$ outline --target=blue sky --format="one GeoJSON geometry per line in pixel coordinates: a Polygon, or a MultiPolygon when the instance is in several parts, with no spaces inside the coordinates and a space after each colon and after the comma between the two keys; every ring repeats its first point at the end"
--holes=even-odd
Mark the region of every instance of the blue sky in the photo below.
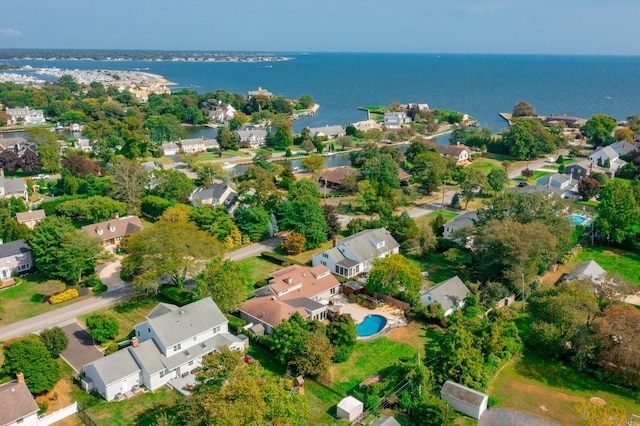
{"type": "Polygon", "coordinates": [[[373,52],[575,54],[640,55],[640,26],[637,21],[640,14],[640,0],[375,0],[172,0],[57,0],[2,0],[0,19],[0,48],[70,48],[187,50],[373,52]]]}

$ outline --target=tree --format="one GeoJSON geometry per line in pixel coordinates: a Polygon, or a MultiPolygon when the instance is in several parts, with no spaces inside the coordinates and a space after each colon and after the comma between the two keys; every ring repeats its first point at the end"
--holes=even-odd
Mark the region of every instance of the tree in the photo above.
{"type": "Polygon", "coordinates": [[[119,330],[119,325],[117,319],[107,314],[92,313],[86,320],[87,332],[97,341],[102,344],[115,337],[119,330]]]}
{"type": "Polygon", "coordinates": [[[282,250],[283,248],[288,255],[296,255],[301,253],[304,251],[306,243],[306,238],[303,234],[294,231],[288,234],[284,239],[281,244],[282,250]]]}
{"type": "Polygon", "coordinates": [[[74,176],[78,178],[84,179],[90,174],[97,176],[100,174],[100,168],[94,161],[87,156],[79,153],[71,153],[66,155],[62,162],[62,167],[74,176]]]}
{"type": "Polygon", "coordinates": [[[419,233],[415,238],[411,240],[412,245],[416,248],[418,256],[423,259],[425,259],[434,251],[437,246],[437,239],[436,235],[433,230],[433,223],[437,220],[437,216],[431,224],[421,223],[419,227],[419,233]]]}
{"type": "Polygon", "coordinates": [[[619,128],[615,130],[614,135],[614,139],[617,141],[626,141],[631,142],[633,141],[633,137],[632,133],[630,129],[626,127],[622,127],[624,128],[619,128]]]}
{"type": "Polygon", "coordinates": [[[327,204],[323,204],[322,207],[323,215],[327,224],[326,233],[327,231],[327,239],[330,240],[339,234],[341,230],[341,224],[340,224],[336,207],[333,205],[327,204]]]}
{"type": "Polygon", "coordinates": [[[479,169],[464,168],[461,174],[461,182],[459,182],[461,193],[465,201],[465,210],[467,209],[469,201],[474,200],[477,191],[481,191],[485,184],[486,186],[487,179],[486,175],[479,169]]]}
{"type": "Polygon", "coordinates": [[[317,149],[311,140],[305,140],[301,143],[301,147],[309,154],[315,151],[317,149]]]}
{"type": "Polygon", "coordinates": [[[33,255],[35,266],[48,277],[58,279],[73,284],[78,283],[85,272],[92,272],[102,252],[102,244],[98,239],[91,237],[83,231],[74,228],[69,218],[55,217],[49,217],[37,224],[27,239],[33,255]]]}
{"type": "Polygon", "coordinates": [[[287,195],[289,200],[293,201],[301,198],[305,196],[309,196],[317,199],[321,196],[319,188],[318,182],[307,178],[303,178],[293,183],[290,187],[287,195]]]}
{"type": "Polygon", "coordinates": [[[23,153],[21,157],[21,167],[22,171],[27,172],[34,172],[38,171],[42,169],[42,164],[39,155],[34,151],[30,149],[26,149],[23,153]]]}
{"type": "Polygon", "coordinates": [[[327,240],[327,224],[321,207],[317,198],[307,195],[303,195],[292,201],[285,202],[279,205],[278,212],[279,222],[284,230],[296,231],[304,235],[306,239],[306,249],[314,249],[327,240]]]}
{"type": "Polygon", "coordinates": [[[241,271],[238,263],[227,260],[223,260],[218,257],[214,257],[205,267],[205,269],[198,275],[196,292],[200,299],[208,296],[212,298],[223,313],[229,313],[235,311],[240,304],[246,299],[246,281],[241,271]]]}
{"type": "Polygon", "coordinates": [[[59,280],[48,280],[43,283],[39,285],[38,293],[47,296],[51,296],[57,293],[64,291],[66,287],[65,283],[59,280]]]}
{"type": "Polygon", "coordinates": [[[219,206],[214,208],[210,206],[198,206],[191,211],[189,218],[198,225],[200,229],[208,232],[220,241],[224,241],[226,237],[230,235],[237,228],[235,224],[224,206],[219,206]]]}
{"type": "Polygon", "coordinates": [[[296,109],[304,110],[305,109],[309,109],[313,107],[314,106],[314,102],[313,98],[309,95],[307,94],[303,94],[298,100],[296,103],[296,109]]]}
{"type": "Polygon", "coordinates": [[[196,276],[203,263],[215,256],[222,256],[224,248],[222,244],[204,231],[199,230],[193,222],[186,221],[189,213],[185,213],[185,220],[172,221],[166,215],[172,211],[173,207],[168,209],[154,226],[145,228],[142,232],[128,237],[123,240],[120,246],[130,254],[122,261],[122,276],[136,287],[148,290],[157,291],[162,277],[167,277],[172,284],[182,287],[187,278],[196,276]]]}
{"type": "Polygon", "coordinates": [[[268,232],[269,222],[269,215],[263,207],[240,207],[235,213],[235,221],[237,226],[244,234],[248,235],[252,242],[260,241],[264,239],[268,232]]]}
{"type": "Polygon", "coordinates": [[[413,180],[419,184],[421,188],[429,194],[437,190],[442,183],[446,176],[448,171],[448,160],[440,156],[440,154],[434,151],[425,151],[414,156],[412,161],[414,173],[413,180]]]}
{"type": "Polygon", "coordinates": [[[508,185],[509,181],[509,177],[507,173],[503,169],[495,168],[488,173],[487,178],[487,182],[490,188],[495,192],[500,192],[508,185]]]}
{"type": "Polygon", "coordinates": [[[388,196],[391,189],[399,188],[399,168],[398,164],[390,154],[378,154],[367,160],[364,163],[361,170],[363,178],[373,183],[377,191],[378,195],[385,197],[388,196]]]}
{"type": "MultiPolygon", "coordinates": [[[[157,146],[164,142],[175,141],[186,136],[186,132],[179,120],[174,114],[164,114],[162,115],[151,115],[144,121],[144,128],[148,129],[149,133],[149,139],[157,146]]],[[[145,152],[139,153],[144,156],[145,152]]]]}
{"type": "Polygon", "coordinates": [[[52,389],[60,378],[60,373],[58,365],[51,356],[47,348],[38,336],[30,336],[26,338],[12,341],[6,344],[4,348],[4,360],[3,369],[5,374],[15,376],[18,372],[24,375],[25,381],[30,391],[35,394],[39,394],[52,389]]]}
{"type": "Polygon", "coordinates": [[[609,145],[614,142],[614,139],[612,133],[617,124],[615,118],[601,114],[595,114],[587,121],[585,125],[581,127],[581,131],[584,136],[587,137],[594,146],[604,146],[609,145]]]}
{"type": "Polygon", "coordinates": [[[406,294],[410,297],[416,297],[422,285],[422,275],[419,267],[413,262],[400,254],[394,254],[387,257],[374,260],[372,269],[366,284],[367,290],[372,293],[377,293],[395,295],[402,293],[406,294]]]}
{"type": "Polygon", "coordinates": [[[601,187],[600,182],[595,179],[588,177],[584,177],[578,184],[578,192],[584,201],[587,201],[595,197],[600,193],[601,187]]]}
{"type": "Polygon", "coordinates": [[[50,172],[55,173],[60,172],[60,152],[59,143],[56,141],[52,142],[49,142],[38,145],[37,150],[42,164],[42,168],[50,172]]]}
{"type": "Polygon", "coordinates": [[[357,339],[357,335],[353,318],[347,314],[338,314],[333,317],[327,326],[326,332],[330,342],[334,349],[334,354],[333,361],[338,363],[347,361],[353,352],[357,339]]]}
{"type": "Polygon", "coordinates": [[[633,236],[633,227],[640,221],[634,196],[625,182],[617,179],[611,179],[602,189],[600,193],[600,202],[597,207],[598,215],[595,222],[596,228],[605,235],[607,239],[616,243],[620,243],[633,236]]]}
{"type": "Polygon", "coordinates": [[[444,230],[444,226],[447,222],[442,213],[438,213],[438,214],[433,220],[431,223],[432,230],[436,237],[441,237],[443,234],[444,230]]]}
{"type": "Polygon", "coordinates": [[[58,358],[60,353],[66,349],[68,345],[68,338],[64,331],[58,326],[55,326],[49,329],[45,329],[40,332],[39,336],[41,340],[49,352],[50,356],[53,358],[58,358]]]}
{"type": "Polygon", "coordinates": [[[236,137],[227,126],[223,126],[218,128],[218,133],[216,139],[219,144],[221,149],[226,150],[238,150],[238,141],[236,137]]]}
{"type": "Polygon", "coordinates": [[[135,214],[139,213],[142,199],[146,188],[149,183],[149,173],[135,160],[130,160],[123,158],[118,158],[113,163],[113,186],[110,196],[117,200],[126,203],[128,212],[135,214]]]}
{"type": "Polygon", "coordinates": [[[194,182],[185,174],[178,170],[170,169],[154,170],[152,180],[154,180],[155,186],[153,192],[160,197],[182,203],[188,201],[189,197],[194,189],[194,182]]]}
{"type": "Polygon", "coordinates": [[[8,172],[14,172],[21,168],[22,162],[20,158],[17,153],[12,150],[5,150],[0,153],[0,168],[8,172]]]}
{"type": "MultiPolygon", "coordinates": [[[[497,143],[500,149],[498,149],[499,153],[508,154],[518,160],[526,160],[534,158],[546,153],[553,152],[563,140],[560,136],[550,133],[540,120],[536,119],[520,119],[514,121],[512,125],[507,131],[503,132],[502,137],[497,143]]],[[[494,141],[490,146],[497,145],[494,141]]]]}
{"type": "Polygon", "coordinates": [[[525,101],[520,101],[514,106],[512,115],[515,117],[523,117],[536,116],[536,111],[534,107],[529,103],[525,101]]]}
{"type": "Polygon", "coordinates": [[[93,196],[85,199],[74,199],[60,203],[56,208],[56,213],[61,216],[66,216],[72,218],[84,218],[92,223],[104,221],[111,219],[117,214],[120,215],[125,213],[126,205],[109,197],[97,196],[93,196]]]}
{"type": "Polygon", "coordinates": [[[302,168],[316,172],[324,168],[324,159],[321,155],[315,154],[317,155],[311,155],[305,158],[302,163],[302,168]]]}

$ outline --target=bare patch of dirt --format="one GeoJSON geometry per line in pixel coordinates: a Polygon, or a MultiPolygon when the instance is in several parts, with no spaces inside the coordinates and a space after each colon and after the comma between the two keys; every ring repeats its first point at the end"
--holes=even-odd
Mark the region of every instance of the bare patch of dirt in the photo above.
{"type": "Polygon", "coordinates": [[[74,402],[70,393],[78,389],[72,382],[70,378],[63,378],[55,385],[53,389],[46,393],[36,397],[36,401],[40,404],[47,403],[48,407],[45,413],[48,414],[70,405],[74,402]]]}
{"type": "Polygon", "coordinates": [[[597,406],[604,407],[606,404],[605,400],[601,399],[603,398],[595,397],[591,397],[589,401],[590,401],[590,403],[597,406]]]}

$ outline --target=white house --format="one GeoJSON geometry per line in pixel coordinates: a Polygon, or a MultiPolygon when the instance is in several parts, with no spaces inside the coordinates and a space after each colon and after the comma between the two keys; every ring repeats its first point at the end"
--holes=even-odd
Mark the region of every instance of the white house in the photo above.
{"type": "Polygon", "coordinates": [[[338,137],[345,136],[346,130],[342,126],[336,125],[331,126],[327,125],[325,127],[309,128],[309,134],[312,138],[317,136],[322,137],[326,136],[329,139],[333,139],[338,137]]]}
{"type": "Polygon", "coordinates": [[[446,381],[441,390],[441,398],[447,401],[455,410],[478,420],[487,409],[488,399],[488,395],[470,388],[451,381],[446,381]]]}
{"type": "Polygon", "coordinates": [[[196,207],[199,205],[209,205],[215,207],[222,205],[229,211],[233,210],[235,205],[235,201],[238,195],[236,191],[228,184],[222,183],[213,183],[207,187],[199,187],[194,190],[190,197],[191,204],[196,207]]]}
{"type": "Polygon", "coordinates": [[[314,266],[323,265],[327,267],[331,272],[346,278],[350,278],[364,272],[368,272],[372,267],[372,263],[375,259],[399,253],[399,245],[387,230],[383,228],[377,229],[371,229],[362,231],[340,241],[332,248],[313,256],[312,263],[314,266]]]}
{"type": "Polygon", "coordinates": [[[244,130],[237,130],[235,133],[237,139],[239,143],[242,147],[246,147],[256,149],[265,144],[268,132],[263,129],[246,129],[244,130]]]}
{"type": "Polygon", "coordinates": [[[456,310],[464,306],[465,298],[471,293],[467,287],[458,276],[455,276],[442,282],[422,293],[420,298],[421,302],[424,306],[428,306],[433,303],[439,303],[443,309],[445,317],[451,314],[456,310]]]}
{"type": "Polygon", "coordinates": [[[165,143],[161,145],[161,151],[164,157],[165,156],[176,155],[180,152],[180,148],[177,144],[173,143],[165,143]]]}
{"type": "Polygon", "coordinates": [[[364,406],[362,402],[352,396],[347,396],[340,401],[337,405],[336,410],[336,417],[339,419],[345,419],[351,422],[355,421],[364,411],[364,406]]]}
{"type": "Polygon", "coordinates": [[[589,155],[588,159],[597,165],[610,170],[614,172],[619,168],[625,165],[627,163],[619,158],[620,154],[611,146],[606,147],[600,148],[590,155],[589,155]],[[607,162],[609,163],[607,167],[607,162]]]}
{"type": "Polygon", "coordinates": [[[228,123],[236,115],[237,111],[232,105],[218,101],[218,105],[217,105],[209,111],[209,118],[215,121],[222,123],[228,123]]]}
{"type": "Polygon", "coordinates": [[[244,344],[240,339],[228,333],[228,321],[212,299],[208,297],[181,307],[160,302],[147,316],[147,321],[135,326],[135,333],[130,346],[84,366],[83,386],[87,391],[95,390],[107,400],[117,399],[125,393],[135,391],[141,386],[153,391],[173,379],[187,375],[200,367],[204,356],[214,353],[223,345],[235,350],[244,350],[244,344]]]}
{"type": "Polygon", "coordinates": [[[366,120],[352,123],[352,124],[357,130],[365,132],[371,130],[381,130],[382,126],[377,122],[375,120],[369,119],[370,120],[366,120]]]}
{"type": "Polygon", "coordinates": [[[24,381],[24,375],[18,374],[17,380],[0,385],[0,425],[5,426],[12,426],[16,425],[25,426],[38,426],[39,423],[37,415],[39,408],[33,396],[24,381]]]}
{"type": "Polygon", "coordinates": [[[457,165],[465,165],[469,162],[472,151],[468,146],[458,143],[455,145],[446,145],[436,144],[436,149],[441,156],[447,158],[453,158],[457,165]]]}
{"type": "Polygon", "coordinates": [[[92,151],[92,147],[90,143],[89,139],[81,139],[83,138],[77,140],[74,144],[74,148],[80,150],[84,152],[90,153],[92,151]]]}
{"type": "Polygon", "coordinates": [[[42,110],[30,110],[29,107],[19,107],[15,108],[7,108],[5,112],[13,118],[9,121],[9,125],[22,123],[26,125],[43,124],[46,122],[44,115],[42,110]]]}
{"type": "Polygon", "coordinates": [[[407,116],[406,112],[384,112],[383,123],[387,129],[400,129],[407,120],[407,116]]]}

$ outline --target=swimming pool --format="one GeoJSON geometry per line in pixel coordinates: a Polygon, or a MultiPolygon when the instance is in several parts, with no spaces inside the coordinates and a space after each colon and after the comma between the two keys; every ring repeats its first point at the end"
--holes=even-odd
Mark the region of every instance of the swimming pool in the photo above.
{"type": "Polygon", "coordinates": [[[379,332],[384,328],[387,323],[387,319],[380,315],[373,314],[366,317],[363,322],[356,326],[357,336],[361,337],[365,337],[373,335],[379,332]]]}
{"type": "Polygon", "coordinates": [[[573,214],[569,216],[569,220],[572,225],[575,226],[580,226],[584,225],[588,222],[588,218],[585,217],[577,214],[573,214]]]}

